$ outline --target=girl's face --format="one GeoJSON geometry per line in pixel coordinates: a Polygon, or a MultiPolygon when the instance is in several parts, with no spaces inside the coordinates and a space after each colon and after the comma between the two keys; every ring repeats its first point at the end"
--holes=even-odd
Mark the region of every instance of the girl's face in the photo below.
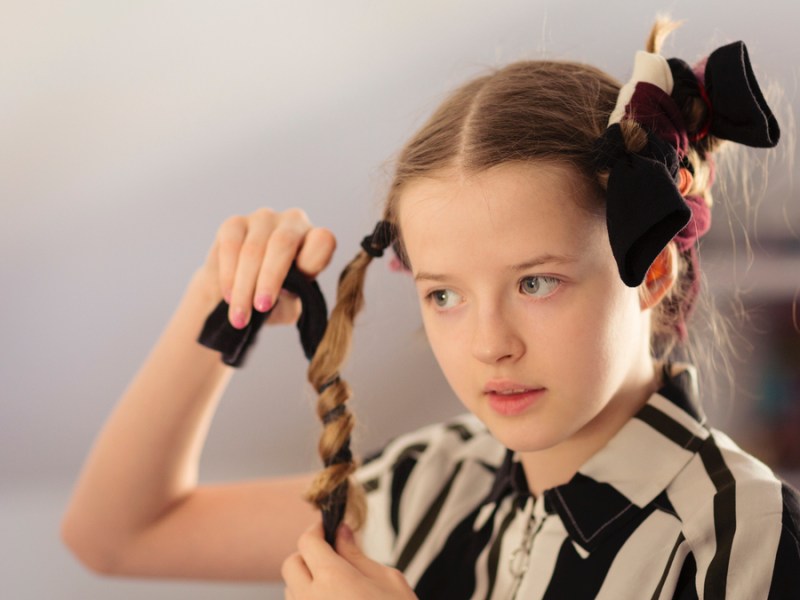
{"type": "Polygon", "coordinates": [[[543,162],[509,163],[471,176],[454,171],[410,182],[399,199],[399,223],[420,300],[424,326],[436,358],[454,392],[506,447],[524,453],[554,447],[567,441],[608,439],[650,394],[655,372],[649,353],[649,311],[641,307],[637,290],[622,284],[610,248],[604,217],[591,214],[576,201],[589,190],[572,167],[543,162]]]}

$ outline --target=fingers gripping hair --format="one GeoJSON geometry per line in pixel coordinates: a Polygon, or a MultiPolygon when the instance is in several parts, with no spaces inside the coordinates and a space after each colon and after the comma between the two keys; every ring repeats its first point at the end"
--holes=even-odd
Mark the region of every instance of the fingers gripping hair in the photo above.
{"type": "Polygon", "coordinates": [[[351,390],[348,384],[337,375],[350,350],[354,319],[364,305],[363,290],[366,269],[372,258],[362,250],[343,270],[339,279],[336,304],[333,309],[325,334],[309,366],[308,379],[316,390],[322,390],[318,396],[317,413],[324,425],[318,447],[319,453],[326,466],[316,477],[306,495],[306,499],[324,511],[335,509],[333,505],[340,500],[342,485],[347,487],[347,519],[353,529],[358,529],[363,522],[365,514],[365,502],[362,489],[348,477],[357,469],[349,449],[350,439],[354,424],[354,418],[344,405],[351,396],[351,390]]]}

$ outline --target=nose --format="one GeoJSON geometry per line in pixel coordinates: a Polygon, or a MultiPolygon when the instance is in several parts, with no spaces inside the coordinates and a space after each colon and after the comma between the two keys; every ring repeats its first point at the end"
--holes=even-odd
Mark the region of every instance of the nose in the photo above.
{"type": "Polygon", "coordinates": [[[474,357],[481,362],[488,364],[495,364],[499,362],[514,362],[524,355],[526,347],[513,315],[505,314],[500,309],[492,309],[477,314],[475,318],[472,342],[472,352],[474,357]]]}

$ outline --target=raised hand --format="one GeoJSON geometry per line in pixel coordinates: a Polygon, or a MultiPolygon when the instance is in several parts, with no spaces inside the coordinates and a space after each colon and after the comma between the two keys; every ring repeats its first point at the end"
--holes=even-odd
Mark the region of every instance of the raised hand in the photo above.
{"type": "Polygon", "coordinates": [[[312,278],[316,277],[329,263],[336,246],[335,237],[329,229],[313,226],[302,209],[290,209],[283,212],[277,212],[267,208],[261,208],[247,216],[233,216],[225,220],[219,228],[202,270],[207,284],[230,304],[228,318],[234,327],[241,329],[249,322],[254,307],[261,312],[271,309],[280,295],[281,299],[269,317],[268,323],[294,323],[300,314],[300,303],[295,297],[280,289],[293,260],[300,271],[312,278]]]}

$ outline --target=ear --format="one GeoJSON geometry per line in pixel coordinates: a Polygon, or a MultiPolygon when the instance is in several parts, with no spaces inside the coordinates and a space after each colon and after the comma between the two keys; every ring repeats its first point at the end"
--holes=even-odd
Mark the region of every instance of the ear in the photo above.
{"type": "Polygon", "coordinates": [[[676,281],[678,268],[677,257],[677,251],[674,243],[670,242],[656,258],[646,273],[645,279],[640,288],[640,306],[642,310],[653,308],[669,293],[676,281]]]}

